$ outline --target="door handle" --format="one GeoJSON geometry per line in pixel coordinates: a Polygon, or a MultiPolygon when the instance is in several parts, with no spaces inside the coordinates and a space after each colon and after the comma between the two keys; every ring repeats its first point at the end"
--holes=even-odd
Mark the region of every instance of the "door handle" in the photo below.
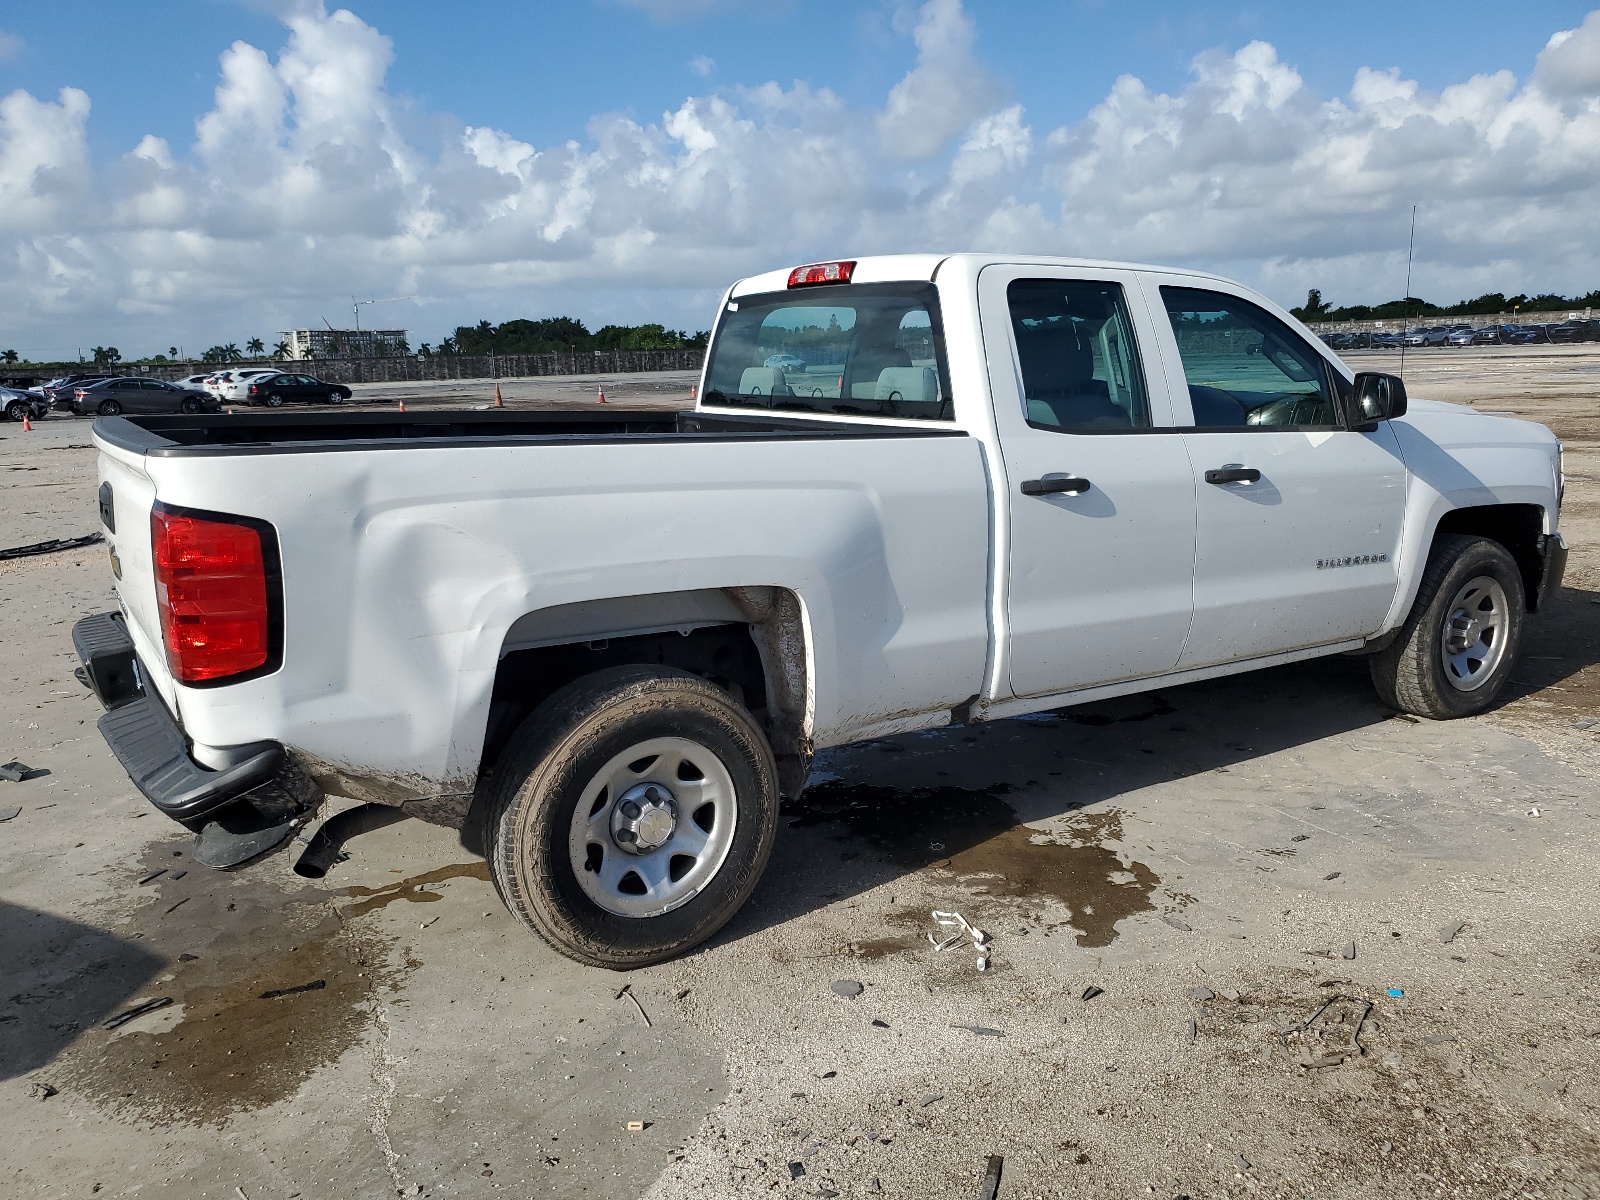
{"type": "Polygon", "coordinates": [[[1216,485],[1232,483],[1255,483],[1261,479],[1261,472],[1256,469],[1243,467],[1237,464],[1230,464],[1218,469],[1210,469],[1205,472],[1204,479],[1206,483],[1216,485]]]}
{"type": "Polygon", "coordinates": [[[1088,479],[1071,476],[1026,480],[1021,483],[1020,490],[1023,495],[1032,496],[1039,496],[1055,494],[1079,495],[1091,489],[1092,485],[1088,479]]]}

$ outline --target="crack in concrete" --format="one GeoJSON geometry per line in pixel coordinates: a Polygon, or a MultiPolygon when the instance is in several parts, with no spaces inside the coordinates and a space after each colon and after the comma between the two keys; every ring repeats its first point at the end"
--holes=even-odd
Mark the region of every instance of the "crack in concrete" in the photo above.
{"type": "Polygon", "coordinates": [[[370,1126],[383,1156],[385,1167],[397,1194],[404,1194],[405,1188],[399,1170],[399,1155],[395,1152],[389,1131],[389,1125],[393,1101],[397,1093],[397,1083],[393,1070],[405,1060],[390,1055],[389,1048],[392,1032],[385,1006],[380,1003],[375,1007],[375,1022],[380,1032],[380,1038],[374,1047],[372,1055],[372,1076],[375,1088],[372,1104],[370,1126]]]}

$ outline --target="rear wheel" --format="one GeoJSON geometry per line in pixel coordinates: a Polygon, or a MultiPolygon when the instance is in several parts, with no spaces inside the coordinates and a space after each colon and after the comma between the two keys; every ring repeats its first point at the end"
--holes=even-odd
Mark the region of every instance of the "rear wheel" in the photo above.
{"type": "Polygon", "coordinates": [[[98,414],[102,416],[118,416],[122,411],[122,407],[120,403],[113,399],[107,399],[100,402],[97,408],[98,414]]]}
{"type": "Polygon", "coordinates": [[[1520,644],[1526,600],[1519,566],[1503,545],[1483,538],[1445,533],[1435,541],[1412,611],[1393,642],[1368,660],[1379,698],[1395,709],[1438,720],[1467,716],[1489,709],[1509,679],[1520,644]]]}
{"type": "Polygon", "coordinates": [[[275,408],[280,407],[284,404],[284,399],[280,394],[274,393],[266,395],[265,402],[267,406],[275,408]]]}
{"type": "Polygon", "coordinates": [[[622,970],[676,957],[710,937],[734,915],[752,892],[771,853],[779,815],[776,770],[767,742],[747,711],[721,689],[685,672],[642,666],[599,671],[558,691],[523,722],[496,768],[489,794],[486,846],[493,881],[512,912],[560,953],[585,964],[622,970]]]}

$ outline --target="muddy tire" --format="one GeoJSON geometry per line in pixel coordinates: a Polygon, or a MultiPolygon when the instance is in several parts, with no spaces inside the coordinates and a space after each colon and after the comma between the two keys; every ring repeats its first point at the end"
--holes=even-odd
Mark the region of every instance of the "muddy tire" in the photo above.
{"type": "Polygon", "coordinates": [[[1382,702],[1399,711],[1437,720],[1469,716],[1491,707],[1511,675],[1519,650],[1526,604],[1520,568],[1504,546],[1488,539],[1444,533],[1435,540],[1413,608],[1392,644],[1369,659],[1372,680],[1382,702]]]}
{"type": "Polygon", "coordinates": [[[755,888],[776,838],[779,799],[775,765],[769,746],[748,712],[725,691],[697,677],[667,668],[632,666],[599,671],[556,692],[521,724],[495,768],[485,815],[486,851],[493,880],[508,909],[557,951],[586,965],[625,970],[677,957],[710,937],[736,913],[755,888]]]}

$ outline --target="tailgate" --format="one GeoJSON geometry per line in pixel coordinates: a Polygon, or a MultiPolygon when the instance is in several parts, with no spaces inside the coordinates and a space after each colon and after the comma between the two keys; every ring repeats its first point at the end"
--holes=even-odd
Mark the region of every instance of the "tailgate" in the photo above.
{"type": "Polygon", "coordinates": [[[96,435],[94,440],[99,452],[98,467],[100,512],[112,558],[120,606],[143,667],[144,682],[154,687],[175,712],[175,689],[166,667],[155,588],[149,516],[155,501],[155,487],[147,472],[143,454],[108,444],[96,435]]]}

